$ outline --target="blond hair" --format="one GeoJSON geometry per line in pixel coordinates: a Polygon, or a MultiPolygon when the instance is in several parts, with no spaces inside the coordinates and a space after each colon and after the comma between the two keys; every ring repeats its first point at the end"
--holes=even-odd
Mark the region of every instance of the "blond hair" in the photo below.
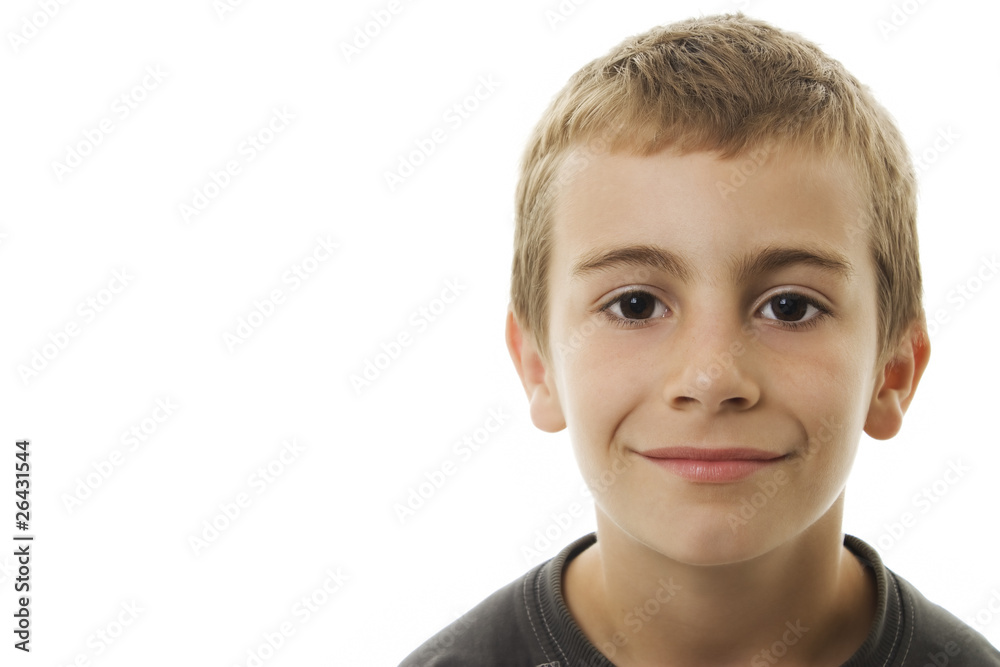
{"type": "Polygon", "coordinates": [[[625,150],[648,156],[669,146],[680,153],[712,151],[725,160],[778,144],[805,147],[825,155],[836,153],[846,157],[864,184],[864,217],[853,231],[865,232],[877,279],[878,313],[877,369],[888,362],[912,322],[924,320],[916,224],[916,187],[913,166],[902,137],[891,116],[843,65],[803,38],[738,13],[685,20],[634,36],[576,72],[552,101],[532,133],[523,157],[515,204],[515,231],[510,304],[520,324],[534,339],[544,359],[551,359],[548,341],[548,266],[551,254],[554,201],[560,186],[586,165],[592,155],[625,150]]]}

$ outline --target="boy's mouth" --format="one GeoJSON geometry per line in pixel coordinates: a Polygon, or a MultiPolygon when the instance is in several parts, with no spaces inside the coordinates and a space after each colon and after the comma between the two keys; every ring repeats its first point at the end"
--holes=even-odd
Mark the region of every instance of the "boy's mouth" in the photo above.
{"type": "Polygon", "coordinates": [[[689,481],[711,483],[725,483],[739,481],[764,468],[772,466],[785,459],[788,455],[752,448],[720,448],[670,447],[637,452],[643,458],[689,481]]]}

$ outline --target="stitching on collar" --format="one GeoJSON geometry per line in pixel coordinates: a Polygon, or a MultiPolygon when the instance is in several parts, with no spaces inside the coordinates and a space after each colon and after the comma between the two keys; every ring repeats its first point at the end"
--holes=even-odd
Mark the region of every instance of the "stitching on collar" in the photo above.
{"type": "MultiPolygon", "coordinates": [[[[887,568],[883,568],[886,574],[886,578],[892,583],[892,592],[898,603],[897,622],[895,634],[892,641],[892,647],[895,648],[899,636],[903,613],[902,605],[902,601],[899,594],[898,585],[893,575],[889,572],[887,568]]],[[[882,666],[885,667],[888,665],[895,650],[890,652],[882,666]]],[[[911,640],[912,638],[912,626],[911,628],[911,640]]]]}
{"type": "MultiPolygon", "coordinates": [[[[562,649],[557,639],[550,628],[544,614],[544,610],[540,614],[542,621],[544,624],[547,632],[566,664],[569,665],[569,661],[562,649]]],[[[540,601],[540,595],[539,591],[541,576],[538,576],[535,581],[535,599],[540,601]]]]}
{"type": "MultiPolygon", "coordinates": [[[[534,623],[531,617],[531,613],[530,606],[528,602],[527,586],[528,582],[528,577],[525,577],[522,588],[522,596],[526,613],[534,635],[539,646],[546,660],[551,662],[550,658],[543,643],[541,641],[534,623]]],[[[541,573],[540,569],[537,575],[536,573],[536,582],[541,573]]]]}
{"type": "MultiPolygon", "coordinates": [[[[913,602],[912,598],[907,592],[907,600],[909,604],[911,618],[910,627],[910,634],[901,664],[905,664],[905,660],[911,646],[915,627],[917,623],[916,615],[917,609],[913,602]]],[[[902,604],[900,610],[900,617],[904,616],[902,604]]]]}

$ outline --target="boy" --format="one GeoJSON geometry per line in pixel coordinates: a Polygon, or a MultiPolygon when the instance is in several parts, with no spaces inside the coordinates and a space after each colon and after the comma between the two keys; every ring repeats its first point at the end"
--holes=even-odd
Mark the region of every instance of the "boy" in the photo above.
{"type": "Polygon", "coordinates": [[[878,440],[895,436],[929,358],[916,233],[914,172],[902,139],[890,116],[841,65],[801,38],[739,14],[687,20],[637,36],[580,70],[551,104],[528,144],[518,190],[512,289],[506,336],[511,356],[528,396],[533,424],[550,433],[568,427],[578,463],[596,502],[597,530],[492,595],[410,655],[402,665],[644,666],[835,665],[1000,665],[1000,651],[885,567],[872,547],[841,531],[845,486],[862,430],[878,440]]]}

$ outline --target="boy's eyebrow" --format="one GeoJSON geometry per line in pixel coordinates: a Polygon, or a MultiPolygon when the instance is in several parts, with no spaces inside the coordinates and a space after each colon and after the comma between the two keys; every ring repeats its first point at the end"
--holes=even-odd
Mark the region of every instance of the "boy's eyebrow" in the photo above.
{"type": "MultiPolygon", "coordinates": [[[[749,252],[740,257],[731,257],[729,263],[731,280],[735,284],[742,284],[759,275],[791,265],[804,264],[818,268],[850,281],[855,269],[844,255],[834,250],[816,246],[789,247],[769,245],[749,252]]],[[[573,266],[571,276],[575,281],[590,274],[623,266],[633,266],[652,269],[671,274],[686,284],[701,274],[682,257],[673,252],[659,246],[644,244],[634,244],[593,251],[581,257],[573,266]]]]}

